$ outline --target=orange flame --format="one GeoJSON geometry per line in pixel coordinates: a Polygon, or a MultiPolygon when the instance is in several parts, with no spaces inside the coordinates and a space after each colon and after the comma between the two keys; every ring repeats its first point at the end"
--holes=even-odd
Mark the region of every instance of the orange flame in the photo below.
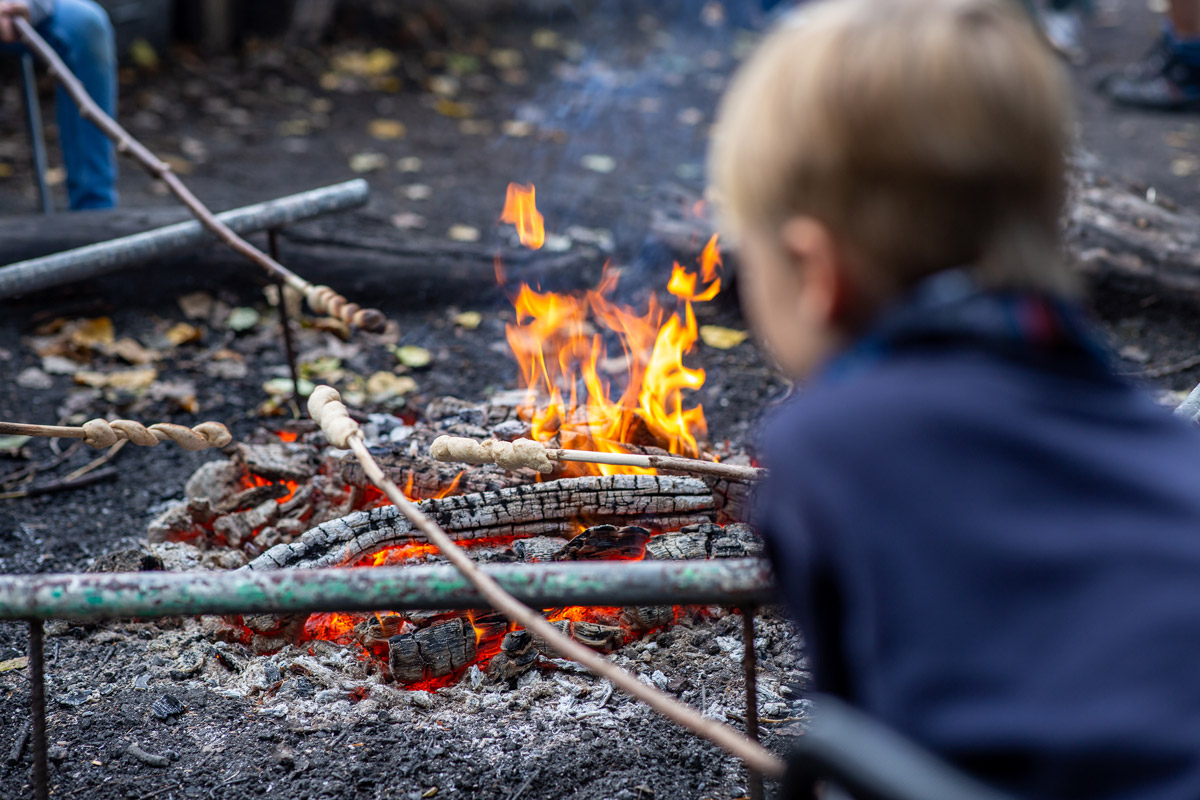
{"type": "MultiPolygon", "coordinates": [[[[522,413],[531,421],[531,438],[545,442],[557,437],[561,447],[614,453],[627,452],[620,444],[633,442],[640,427],[671,452],[699,456],[699,438],[708,432],[702,407],[685,408],[685,391],[697,391],[705,381],[705,370],[688,368],[682,361],[698,341],[698,329],[692,303],[710,301],[720,292],[722,263],[714,235],[703,249],[697,273],[675,264],[667,290],[682,304],[682,311],[669,315],[652,295],[643,314],[610,299],[618,284],[619,271],[606,267],[599,285],[585,293],[563,294],[536,291],[523,283],[514,301],[516,322],[507,326],[507,339],[521,370],[523,383],[530,393],[522,413]],[[623,384],[614,398],[613,382],[604,375],[624,372],[623,384]],[[623,355],[610,359],[606,339],[619,342],[623,355]]],[[[654,472],[637,468],[602,465],[573,468],[601,474],[654,472]]]]}
{"type": "Polygon", "coordinates": [[[515,225],[521,244],[531,249],[540,249],[545,242],[544,220],[535,203],[535,188],[532,184],[528,185],[509,183],[505,204],[500,221],[515,225]]]}

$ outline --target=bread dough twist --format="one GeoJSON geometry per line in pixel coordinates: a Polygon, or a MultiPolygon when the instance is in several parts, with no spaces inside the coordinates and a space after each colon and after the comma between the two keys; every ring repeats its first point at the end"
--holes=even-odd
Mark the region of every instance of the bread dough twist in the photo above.
{"type": "Polygon", "coordinates": [[[543,445],[535,441],[523,438],[508,442],[491,439],[480,442],[469,438],[444,436],[436,437],[429,450],[435,460],[475,464],[496,464],[508,470],[530,468],[542,473],[553,472],[554,466],[543,445]]]}
{"type": "Polygon", "coordinates": [[[307,408],[312,419],[320,425],[327,439],[336,447],[349,450],[349,442],[352,436],[362,436],[359,426],[349,415],[347,408],[341,401],[339,392],[332,387],[321,385],[314,389],[307,402],[307,408]]]}
{"type": "Polygon", "coordinates": [[[170,440],[187,450],[201,450],[211,447],[222,447],[232,442],[232,437],[224,425],[214,422],[203,422],[191,428],[182,425],[167,423],[157,423],[147,426],[132,420],[112,420],[94,419],[82,424],[85,435],[83,441],[92,447],[103,448],[109,447],[124,439],[138,446],[155,446],[161,442],[170,440]]]}

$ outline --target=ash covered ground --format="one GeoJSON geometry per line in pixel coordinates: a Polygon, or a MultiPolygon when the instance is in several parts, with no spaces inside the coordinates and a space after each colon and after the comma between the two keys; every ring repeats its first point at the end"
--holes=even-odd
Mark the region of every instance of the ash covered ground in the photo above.
{"type": "MultiPolygon", "coordinates": [[[[540,276],[547,286],[591,286],[607,258],[625,269],[620,299],[638,306],[667,281],[672,252],[654,237],[647,222],[664,186],[702,194],[705,139],[719,91],[752,37],[728,25],[705,25],[696,9],[665,11],[649,6],[566,16],[463,24],[414,44],[395,23],[379,23],[369,39],[358,29],[315,51],[291,51],[274,42],[250,42],[235,58],[166,53],[157,72],[132,70],[122,88],[122,121],[153,150],[173,158],[199,196],[221,209],[363,175],[373,188],[367,208],[296,228],[312,238],[393,239],[432,255],[416,277],[398,268],[363,275],[334,260],[307,259],[303,274],[382,308],[399,327],[387,345],[427,350],[430,363],[399,370],[396,355],[369,335],[342,341],[307,321],[297,346],[312,378],[361,388],[365,404],[401,413],[444,394],[478,401],[518,383],[503,331],[513,317],[507,293],[477,271],[438,278],[438,261],[449,243],[486,254],[512,245],[496,221],[508,181],[535,182],[549,231],[567,239],[567,253],[591,252],[540,276]],[[374,403],[364,381],[381,371],[412,379],[412,387],[374,403]],[[374,51],[381,46],[397,57],[390,66],[374,51]],[[479,312],[478,325],[464,324],[462,312],[479,312]]],[[[744,770],[594,679],[568,669],[532,673],[515,688],[475,684],[471,672],[456,686],[432,692],[401,692],[365,673],[352,651],[323,643],[266,657],[215,656],[209,622],[177,619],[95,626],[55,623],[48,632],[48,698],[54,796],[244,798],[275,790],[305,797],[732,798],[746,794],[744,770]],[[167,761],[158,767],[128,753],[133,743],[167,761]]],[[[166,261],[4,304],[0,332],[0,418],[48,423],[113,414],[148,421],[222,420],[240,437],[260,426],[265,383],[287,374],[261,275],[229,254],[215,251],[166,261]],[[152,354],[106,348],[53,322],[110,318],[114,342],[128,337],[152,354]],[[78,374],[150,369],[155,375],[126,385],[87,386],[78,374]],[[37,353],[61,336],[67,365],[37,353]],[[253,309],[258,318],[233,326],[234,309],[253,309]],[[178,300],[198,291],[209,296],[202,308],[178,300]]],[[[64,493],[0,501],[0,573],[81,571],[106,553],[144,545],[146,527],[200,464],[218,454],[130,447],[114,458],[115,479],[64,493]]],[[[1082,142],[1111,171],[1196,208],[1200,192],[1186,164],[1200,142],[1196,118],[1114,112],[1087,89],[1103,70],[1138,55],[1154,30],[1144,9],[1118,8],[1092,26],[1093,63],[1079,71],[1082,142]]],[[[714,716],[738,722],[742,707],[740,618],[716,609],[621,649],[614,659],[714,716]]],[[[1102,286],[1093,302],[1130,371],[1180,363],[1196,353],[1200,330],[1190,298],[1141,296],[1123,285],[1102,286]]],[[[787,388],[751,340],[726,350],[700,345],[690,360],[709,372],[701,393],[712,437],[752,448],[754,427],[765,406],[787,388]]],[[[765,742],[781,752],[804,715],[798,639],[776,612],[760,615],[758,638],[765,742]]],[[[0,214],[23,213],[35,205],[16,93],[5,87],[0,158],[13,174],[0,180],[0,214]]],[[[37,464],[34,483],[82,468],[99,454],[33,441],[12,457],[0,455],[0,476],[37,464]]],[[[0,672],[0,755],[7,756],[27,720],[28,677],[21,668],[0,672]]],[[[134,208],[171,203],[134,166],[123,165],[122,202],[134,208]]],[[[744,330],[731,289],[697,308],[701,323],[744,330]]],[[[17,764],[0,764],[0,794],[29,794],[27,749],[17,764]]],[[[0,663],[23,654],[24,626],[0,624],[0,663]]],[[[1179,392],[1200,378],[1192,367],[1162,377],[1162,388],[1179,392]]]]}

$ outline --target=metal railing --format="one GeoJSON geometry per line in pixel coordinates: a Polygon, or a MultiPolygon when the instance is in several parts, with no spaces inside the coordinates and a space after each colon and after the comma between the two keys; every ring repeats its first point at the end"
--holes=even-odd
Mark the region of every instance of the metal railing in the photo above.
{"type": "MultiPolygon", "coordinates": [[[[212,614],[303,613],[342,611],[397,611],[487,608],[476,591],[452,565],[423,565],[407,567],[314,570],[103,573],[0,576],[0,620],[28,621],[34,798],[49,798],[45,703],[44,620],[61,618],[94,620],[212,614]]],[[[482,568],[515,597],[531,607],[642,605],[714,605],[737,608],[742,614],[745,653],[747,734],[758,739],[753,616],[755,607],[772,600],[775,592],[767,563],[756,559],[723,560],[512,564],[487,565],[482,568]]],[[[761,779],[751,778],[751,797],[762,798],[761,779]]]]}

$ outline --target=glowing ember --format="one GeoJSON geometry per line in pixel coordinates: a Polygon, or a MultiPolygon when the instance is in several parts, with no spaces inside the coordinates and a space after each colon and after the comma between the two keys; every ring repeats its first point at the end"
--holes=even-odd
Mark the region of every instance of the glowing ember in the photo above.
{"type": "Polygon", "coordinates": [[[539,249],[543,246],[545,239],[544,222],[543,217],[536,207],[534,185],[508,184],[505,206],[499,221],[515,225],[521,244],[531,249],[539,249]]]}

